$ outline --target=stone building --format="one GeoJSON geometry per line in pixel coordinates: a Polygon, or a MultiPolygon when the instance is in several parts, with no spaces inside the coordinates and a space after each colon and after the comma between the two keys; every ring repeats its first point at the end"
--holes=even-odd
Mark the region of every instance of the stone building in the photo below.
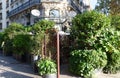
{"type": "MultiPolygon", "coordinates": [[[[60,29],[58,30],[62,30],[62,27],[67,26],[69,25],[70,19],[76,15],[78,13],[82,13],[83,8],[85,8],[84,5],[86,5],[85,2],[86,1],[90,1],[88,0],[83,1],[85,0],[83,0],[10,0],[9,3],[10,4],[9,8],[10,12],[9,10],[9,14],[8,16],[10,21],[8,22],[12,23],[10,22],[15,22],[20,23],[27,26],[28,25],[32,25],[37,21],[41,19],[45,19],[52,20],[56,22],[56,27],[60,29]],[[40,16],[38,17],[33,16],[31,13],[31,11],[34,9],[36,9],[40,11],[40,16]],[[82,1],[82,5],[81,2],[81,1],[82,1]]],[[[88,4],[87,6],[86,9],[90,8],[88,4]]]]}
{"type": "Polygon", "coordinates": [[[1,31],[9,25],[9,20],[7,16],[9,12],[9,0],[0,0],[0,31],[1,31]]]}

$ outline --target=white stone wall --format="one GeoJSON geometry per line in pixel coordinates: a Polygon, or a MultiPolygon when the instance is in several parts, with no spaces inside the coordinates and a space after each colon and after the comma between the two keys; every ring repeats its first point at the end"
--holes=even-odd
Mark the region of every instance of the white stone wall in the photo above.
{"type": "Polygon", "coordinates": [[[0,30],[1,31],[5,29],[6,27],[6,20],[7,22],[6,15],[6,0],[1,0],[0,2],[2,3],[2,7],[1,11],[2,15],[2,20],[0,20],[0,23],[2,23],[2,30],[0,30]]]}

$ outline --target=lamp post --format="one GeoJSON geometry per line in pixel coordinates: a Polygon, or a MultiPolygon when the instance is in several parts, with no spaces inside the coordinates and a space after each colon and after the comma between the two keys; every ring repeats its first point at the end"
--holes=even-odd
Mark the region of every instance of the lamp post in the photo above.
{"type": "Polygon", "coordinates": [[[57,34],[57,78],[60,78],[60,35],[70,35],[70,33],[66,33],[63,31],[58,31],[57,34]]]}
{"type": "Polygon", "coordinates": [[[60,78],[60,51],[59,38],[59,33],[57,31],[57,78],[60,78]]]}

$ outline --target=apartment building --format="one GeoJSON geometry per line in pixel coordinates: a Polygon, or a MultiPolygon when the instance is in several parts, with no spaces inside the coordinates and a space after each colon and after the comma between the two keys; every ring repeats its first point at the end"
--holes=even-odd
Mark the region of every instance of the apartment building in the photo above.
{"type": "MultiPolygon", "coordinates": [[[[55,21],[56,23],[55,27],[59,28],[59,30],[61,30],[63,26],[67,26],[69,24],[67,23],[66,22],[66,21],[69,22],[68,19],[68,17],[72,17],[76,14],[79,13],[83,12],[82,11],[82,8],[81,8],[84,3],[86,3],[84,2],[83,3],[81,6],[80,3],[80,1],[84,1],[85,0],[81,0],[11,0],[7,1],[9,2],[9,15],[8,13],[9,21],[10,23],[15,22],[20,23],[26,26],[31,25],[32,25],[37,21],[41,19],[46,19],[55,21]],[[31,13],[31,11],[34,9],[36,9],[40,11],[40,16],[38,17],[33,16],[31,13]],[[72,14],[70,14],[71,12],[69,11],[72,11],[72,14]],[[79,1],[78,3],[77,1],[78,1],[79,1]],[[72,15],[73,13],[73,16],[72,15]]],[[[88,0],[86,0],[86,1],[90,1],[88,0]]],[[[88,6],[87,8],[89,8],[88,6]]],[[[7,23],[8,25],[8,22],[7,23]]]]}
{"type": "Polygon", "coordinates": [[[1,31],[9,25],[9,20],[7,16],[9,12],[9,0],[0,0],[0,31],[1,31]]]}
{"type": "MultiPolygon", "coordinates": [[[[55,22],[64,23],[64,22],[67,18],[67,16],[72,17],[77,13],[81,13],[86,10],[89,10],[90,8],[90,3],[89,5],[90,1],[88,0],[0,0],[0,31],[7,27],[10,23],[15,22],[20,23],[24,25],[32,25],[37,21],[40,19],[47,19],[55,21],[55,22]],[[31,14],[31,10],[33,10],[34,9],[38,9],[40,12],[40,17],[36,17],[31,14]],[[71,9],[72,7],[72,11],[71,9]]],[[[57,25],[56,23],[56,26],[60,26],[62,24],[57,25]]],[[[60,28],[61,30],[61,27],[60,28]]]]}

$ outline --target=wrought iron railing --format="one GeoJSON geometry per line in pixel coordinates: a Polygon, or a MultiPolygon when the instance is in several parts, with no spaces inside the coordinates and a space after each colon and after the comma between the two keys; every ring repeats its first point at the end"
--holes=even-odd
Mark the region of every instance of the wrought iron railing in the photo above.
{"type": "Polygon", "coordinates": [[[81,11],[79,7],[79,6],[76,5],[73,1],[74,0],[70,0],[71,2],[71,6],[78,12],[76,13],[81,13],[81,11]]]}
{"type": "Polygon", "coordinates": [[[9,12],[8,17],[12,16],[22,11],[35,5],[40,3],[42,1],[40,0],[30,0],[24,3],[18,7],[9,12]]]}

